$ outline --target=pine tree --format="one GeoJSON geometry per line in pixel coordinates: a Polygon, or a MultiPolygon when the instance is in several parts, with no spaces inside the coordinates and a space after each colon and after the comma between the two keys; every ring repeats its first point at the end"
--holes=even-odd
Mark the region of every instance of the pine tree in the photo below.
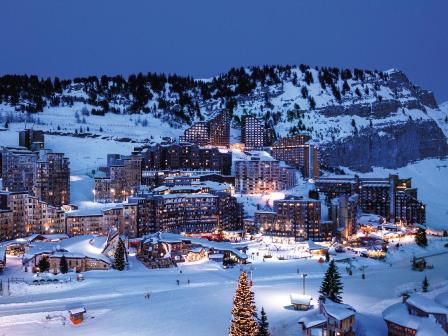
{"type": "Polygon", "coordinates": [[[425,277],[422,283],[422,290],[423,292],[427,292],[429,287],[429,282],[426,276],[425,277]]]}
{"type": "Polygon", "coordinates": [[[59,264],[60,272],[64,274],[68,272],[68,265],[67,260],[65,256],[66,255],[63,255],[60,260],[60,266],[59,264]]]}
{"type": "Polygon", "coordinates": [[[38,264],[40,272],[45,272],[49,270],[50,266],[50,264],[47,256],[45,256],[41,258],[38,264]]]}
{"type": "Polygon", "coordinates": [[[415,236],[415,240],[416,244],[422,247],[426,247],[428,244],[427,238],[426,235],[426,230],[422,228],[418,228],[415,236]]]}
{"type": "Polygon", "coordinates": [[[114,262],[114,268],[120,271],[123,271],[125,267],[125,258],[124,260],[125,249],[124,242],[123,242],[120,237],[118,243],[116,250],[115,249],[114,262]]]}
{"type": "Polygon", "coordinates": [[[336,266],[334,260],[331,260],[323,281],[319,292],[325,297],[337,303],[342,303],[342,298],[341,296],[343,287],[340,275],[336,266]]]}
{"type": "Polygon", "coordinates": [[[270,336],[269,329],[269,325],[266,314],[263,307],[262,307],[261,311],[260,318],[258,321],[259,327],[258,336],[270,336]]]}
{"type": "Polygon", "coordinates": [[[242,272],[240,276],[233,302],[231,327],[230,327],[229,336],[254,336],[258,335],[259,329],[257,321],[255,317],[256,315],[256,309],[254,301],[254,294],[251,289],[251,286],[248,281],[246,273],[242,272]]]}

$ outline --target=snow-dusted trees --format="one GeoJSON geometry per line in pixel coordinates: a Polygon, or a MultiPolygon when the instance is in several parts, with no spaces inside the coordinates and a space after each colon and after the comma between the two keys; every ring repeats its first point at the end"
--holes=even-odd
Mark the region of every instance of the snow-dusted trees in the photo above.
{"type": "Polygon", "coordinates": [[[429,282],[426,276],[425,277],[422,283],[422,290],[423,292],[427,292],[429,287],[429,282]]]}
{"type": "Polygon", "coordinates": [[[415,240],[416,244],[422,247],[426,247],[428,244],[427,238],[426,235],[426,230],[422,228],[418,228],[415,236],[415,240]]]}
{"type": "Polygon", "coordinates": [[[60,272],[64,274],[68,272],[68,265],[67,260],[65,256],[66,255],[63,255],[60,260],[60,264],[59,266],[60,272]]]}
{"type": "Polygon", "coordinates": [[[321,287],[319,291],[323,296],[337,303],[341,303],[342,299],[341,294],[342,294],[343,286],[340,275],[336,266],[334,260],[331,260],[322,283],[321,287]]]}
{"type": "Polygon", "coordinates": [[[123,242],[120,237],[118,243],[114,256],[114,262],[113,267],[118,270],[121,271],[123,271],[125,267],[125,249],[124,242],[123,242]]]}
{"type": "Polygon", "coordinates": [[[259,332],[259,326],[256,319],[256,309],[254,301],[254,293],[252,292],[251,285],[248,280],[246,272],[242,272],[240,275],[238,284],[233,302],[231,327],[230,325],[229,336],[257,336],[259,332]]]}
{"type": "Polygon", "coordinates": [[[47,256],[43,256],[40,260],[38,264],[38,265],[40,272],[45,272],[49,270],[50,266],[49,260],[47,256]]]}
{"type": "Polygon", "coordinates": [[[269,328],[269,324],[267,318],[267,316],[265,312],[263,307],[262,307],[260,315],[260,318],[258,319],[259,329],[258,336],[270,336],[269,328]]]}

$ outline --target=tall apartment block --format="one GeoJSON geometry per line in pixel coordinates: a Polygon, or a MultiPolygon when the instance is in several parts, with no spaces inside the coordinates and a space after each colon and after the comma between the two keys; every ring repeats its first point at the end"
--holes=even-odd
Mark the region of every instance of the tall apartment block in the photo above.
{"type": "Polygon", "coordinates": [[[242,118],[241,139],[245,146],[245,150],[258,150],[263,148],[264,144],[264,133],[265,133],[262,121],[254,116],[245,115],[242,118]]]}
{"type": "Polygon", "coordinates": [[[70,178],[69,159],[62,153],[54,153],[47,150],[41,150],[39,153],[39,158],[35,165],[34,174],[33,194],[40,200],[53,205],[60,206],[70,203],[70,178]]]}
{"type": "Polygon", "coordinates": [[[26,192],[37,197],[41,201],[46,202],[55,206],[60,206],[69,203],[70,197],[70,191],[69,180],[70,176],[69,161],[62,153],[54,153],[49,150],[42,150],[35,152],[22,148],[6,147],[2,147],[0,152],[2,159],[2,170],[3,187],[6,191],[19,192],[26,192]]]}
{"type": "Polygon", "coordinates": [[[142,159],[140,155],[134,155],[127,156],[116,154],[109,154],[107,158],[107,167],[103,167],[94,178],[95,185],[94,188],[94,198],[96,202],[105,203],[124,202],[128,197],[133,195],[141,185],[142,165],[142,159]]]}
{"type": "Polygon", "coordinates": [[[26,148],[33,151],[37,151],[41,149],[44,149],[44,133],[40,130],[26,129],[24,130],[19,132],[19,146],[26,148]]]}
{"type": "Polygon", "coordinates": [[[307,240],[322,241],[331,239],[331,227],[327,223],[321,222],[321,204],[319,200],[304,199],[300,197],[290,196],[282,200],[278,200],[274,201],[274,211],[270,212],[262,211],[255,212],[255,223],[260,227],[262,232],[267,236],[298,240],[307,240]]]}
{"type": "Polygon", "coordinates": [[[342,238],[347,240],[355,231],[355,224],[357,216],[359,203],[359,195],[355,194],[350,196],[345,194],[340,196],[333,199],[332,200],[331,204],[328,208],[328,218],[332,223],[333,232],[332,233],[333,236],[342,238]]]}
{"type": "Polygon", "coordinates": [[[183,142],[200,145],[201,146],[209,145],[214,146],[229,146],[230,138],[230,116],[228,111],[224,110],[216,113],[207,121],[194,123],[191,127],[184,131],[184,135],[179,138],[179,142],[183,142]]]}
{"type": "Polygon", "coordinates": [[[280,190],[289,189],[295,186],[296,182],[296,169],[274,159],[266,152],[261,152],[253,151],[251,152],[245,152],[246,158],[235,161],[235,187],[238,192],[249,194],[258,194],[267,193],[280,190]]]}
{"type": "Polygon", "coordinates": [[[280,139],[275,142],[272,147],[272,155],[275,159],[286,162],[286,163],[295,167],[300,170],[305,178],[315,178],[319,176],[319,160],[320,158],[318,148],[309,142],[311,138],[308,135],[300,134],[295,136],[280,139]]]}
{"type": "Polygon", "coordinates": [[[421,224],[425,223],[425,205],[418,200],[417,189],[412,187],[412,183],[411,179],[401,179],[396,175],[389,175],[389,178],[361,178],[357,176],[353,177],[341,177],[319,178],[316,182],[316,190],[325,193],[327,204],[330,204],[332,199],[344,195],[359,194],[359,206],[361,211],[376,214],[384,217],[389,221],[406,224],[421,224]]]}

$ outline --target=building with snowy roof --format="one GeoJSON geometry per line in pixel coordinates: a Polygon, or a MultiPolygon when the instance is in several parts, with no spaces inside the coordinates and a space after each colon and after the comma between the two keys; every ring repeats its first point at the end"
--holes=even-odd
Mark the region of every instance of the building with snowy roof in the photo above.
{"type": "Polygon", "coordinates": [[[39,241],[31,242],[26,248],[22,261],[23,265],[33,271],[39,271],[39,263],[42,258],[48,258],[50,265],[49,271],[53,273],[59,273],[60,262],[62,257],[65,256],[69,268],[81,272],[92,270],[100,270],[109,269],[112,263],[110,258],[104,252],[108,244],[108,238],[104,236],[86,235],[81,235],[59,241],[39,241]]]}
{"type": "Polygon", "coordinates": [[[403,296],[403,302],[395,304],[385,309],[382,314],[388,328],[388,335],[393,336],[420,336],[445,335],[448,330],[448,322],[447,318],[448,314],[447,301],[448,296],[446,292],[437,296],[434,300],[426,297],[420,294],[416,294],[409,296],[403,296]]]}

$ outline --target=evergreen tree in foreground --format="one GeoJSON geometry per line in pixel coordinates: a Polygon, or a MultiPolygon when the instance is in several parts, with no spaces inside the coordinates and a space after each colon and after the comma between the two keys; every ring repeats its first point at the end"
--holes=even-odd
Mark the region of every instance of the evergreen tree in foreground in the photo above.
{"type": "Polygon", "coordinates": [[[47,256],[45,256],[41,258],[38,264],[40,272],[45,272],[49,270],[50,266],[50,264],[47,256]]]}
{"type": "Polygon", "coordinates": [[[259,321],[258,319],[259,329],[258,336],[270,336],[269,329],[269,325],[266,314],[263,307],[262,306],[260,317],[259,321]]]}
{"type": "Polygon", "coordinates": [[[233,302],[231,327],[230,327],[229,336],[257,336],[259,331],[258,323],[255,317],[256,313],[256,309],[254,301],[254,294],[251,289],[251,286],[248,281],[246,272],[242,272],[240,276],[233,302]]]}
{"type": "Polygon", "coordinates": [[[124,242],[123,242],[120,237],[118,243],[116,250],[115,249],[114,262],[113,267],[118,270],[121,271],[123,271],[125,267],[125,249],[124,242]]]}
{"type": "Polygon", "coordinates": [[[63,255],[60,260],[60,266],[59,264],[60,272],[64,274],[68,272],[68,265],[67,260],[65,256],[66,255],[63,255]]]}
{"type": "Polygon", "coordinates": [[[422,247],[426,247],[428,244],[427,238],[426,235],[426,230],[422,228],[418,228],[415,236],[415,240],[416,244],[422,247]]]}
{"type": "Polygon", "coordinates": [[[342,303],[342,298],[341,296],[343,287],[340,275],[333,259],[332,261],[331,259],[319,292],[325,297],[337,303],[342,303]]]}
{"type": "Polygon", "coordinates": [[[422,290],[423,292],[427,292],[429,287],[429,282],[426,276],[425,277],[422,283],[422,290]]]}

